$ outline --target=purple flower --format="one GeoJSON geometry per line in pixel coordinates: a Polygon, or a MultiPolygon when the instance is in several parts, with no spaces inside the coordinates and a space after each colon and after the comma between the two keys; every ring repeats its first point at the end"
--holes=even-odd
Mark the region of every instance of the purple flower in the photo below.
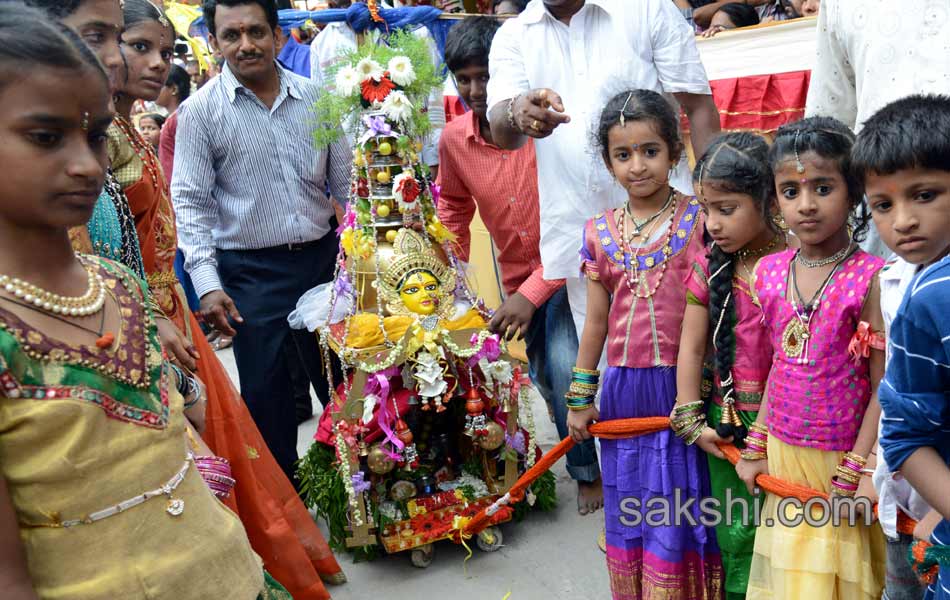
{"type": "Polygon", "coordinates": [[[524,433],[519,430],[512,436],[506,432],[505,437],[505,442],[508,447],[514,450],[520,455],[524,455],[526,450],[526,443],[524,433]]]}
{"type": "Polygon", "coordinates": [[[371,483],[364,481],[364,473],[361,471],[357,471],[352,477],[352,484],[354,491],[354,493],[359,494],[368,491],[371,487],[371,483]]]}

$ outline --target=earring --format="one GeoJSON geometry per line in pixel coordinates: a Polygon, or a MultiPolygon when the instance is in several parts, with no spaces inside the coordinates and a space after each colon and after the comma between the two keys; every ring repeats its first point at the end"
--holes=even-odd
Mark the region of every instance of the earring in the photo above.
{"type": "Polygon", "coordinates": [[[772,218],[773,222],[776,226],[781,232],[786,233],[790,230],[786,223],[782,214],[777,212],[772,218]]]}

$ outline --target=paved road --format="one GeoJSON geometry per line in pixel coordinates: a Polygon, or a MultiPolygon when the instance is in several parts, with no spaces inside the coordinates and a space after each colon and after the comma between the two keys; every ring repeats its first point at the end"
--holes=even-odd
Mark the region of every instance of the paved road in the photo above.
{"type": "MultiPolygon", "coordinates": [[[[555,467],[560,502],[557,510],[547,513],[532,513],[522,522],[502,525],[504,547],[490,555],[473,547],[473,557],[464,565],[465,549],[448,542],[436,544],[434,563],[426,570],[412,567],[407,553],[386,556],[369,563],[353,563],[348,554],[337,557],[350,580],[345,586],[330,588],[334,600],[416,600],[427,598],[449,597],[453,600],[501,600],[510,592],[509,600],[595,600],[611,598],[604,556],[596,546],[596,538],[602,527],[602,511],[582,518],[576,513],[575,488],[565,471],[563,458],[555,467]]],[[[549,448],[558,441],[554,426],[545,416],[548,412],[537,395],[534,404],[539,440],[544,448],[549,448]]],[[[298,433],[298,448],[302,454],[310,444],[316,425],[316,417],[300,426],[298,433]]],[[[231,350],[218,352],[233,380],[238,380],[231,350]]]]}

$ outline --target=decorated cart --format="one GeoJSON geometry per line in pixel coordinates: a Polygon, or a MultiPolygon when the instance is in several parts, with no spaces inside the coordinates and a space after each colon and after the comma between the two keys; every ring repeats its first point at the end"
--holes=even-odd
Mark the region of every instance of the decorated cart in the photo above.
{"type": "MultiPolygon", "coordinates": [[[[433,543],[445,539],[466,544],[465,525],[472,516],[504,495],[524,470],[532,466],[538,455],[524,367],[507,354],[504,343],[487,329],[489,313],[470,288],[453,250],[453,237],[437,218],[438,192],[418,154],[429,125],[423,106],[431,88],[442,84],[423,41],[410,34],[393,33],[387,46],[366,45],[345,58],[332,76],[335,89],[322,96],[315,109],[323,122],[344,123],[349,131],[322,127],[314,133],[318,145],[335,144],[341,134],[353,137],[352,189],[340,231],[340,249],[333,281],[304,295],[293,318],[318,333],[326,365],[338,361],[344,376],[320,422],[314,443],[299,468],[305,499],[329,524],[331,545],[371,558],[381,550],[389,553],[411,551],[413,564],[424,568],[432,561],[433,543]]],[[[490,552],[502,546],[502,534],[496,525],[519,516],[510,507],[492,514],[491,524],[474,539],[479,548],[490,552]]],[[[535,507],[550,509],[555,501],[553,476],[549,474],[531,488],[535,507]]]]}

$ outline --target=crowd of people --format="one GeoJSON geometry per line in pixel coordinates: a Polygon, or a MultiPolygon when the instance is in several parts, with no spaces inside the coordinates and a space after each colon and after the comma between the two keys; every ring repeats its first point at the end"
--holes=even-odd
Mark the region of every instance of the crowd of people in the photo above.
{"type": "MultiPolygon", "coordinates": [[[[494,17],[468,17],[451,28],[442,53],[426,28],[418,28],[458,94],[457,106],[433,93],[424,109],[434,131],[420,153],[439,188],[438,218],[457,239],[460,259],[469,261],[476,209],[496,246],[504,299],[489,322],[493,332],[525,340],[531,379],[550,406],[559,435],[577,442],[566,458],[581,516],[604,510],[604,549],[613,599],[656,598],[950,598],[950,332],[945,318],[950,277],[950,81],[944,25],[950,14],[931,0],[910,0],[900,19],[857,0],[637,0],[494,0],[494,17]],[[695,35],[817,13],[819,42],[805,119],[783,125],[769,141],[754,132],[722,132],[695,35]],[[852,510],[852,520],[791,523],[784,498],[758,489],[763,474],[852,504],[798,508],[809,515],[852,510]],[[669,416],[668,430],[594,444],[588,427],[596,421],[669,416]],[[655,500],[692,502],[669,520],[631,519],[631,499],[645,510],[655,500]],[[699,501],[711,497],[727,518],[706,523],[699,501]],[[680,116],[688,123],[695,167],[687,161],[680,116]],[[758,519],[742,518],[730,498],[762,512],[758,519]],[[737,465],[727,461],[727,446],[742,451],[737,465]],[[910,554],[935,569],[911,569],[910,554]]],[[[205,0],[202,11],[215,59],[210,70],[187,51],[160,3],[141,0],[1,0],[0,10],[0,156],[8,171],[0,190],[0,579],[3,598],[322,599],[347,579],[296,491],[297,425],[311,415],[310,388],[325,407],[341,374],[310,333],[291,329],[287,318],[306,291],[333,280],[341,209],[350,196],[352,152],[345,137],[324,149],[313,144],[314,103],[333,83],[335,59],[360,43],[386,44],[386,35],[337,22],[311,34],[281,32],[275,0],[205,0]],[[232,382],[207,338],[232,339],[241,391],[232,382]]]]}

